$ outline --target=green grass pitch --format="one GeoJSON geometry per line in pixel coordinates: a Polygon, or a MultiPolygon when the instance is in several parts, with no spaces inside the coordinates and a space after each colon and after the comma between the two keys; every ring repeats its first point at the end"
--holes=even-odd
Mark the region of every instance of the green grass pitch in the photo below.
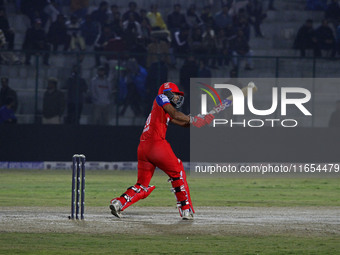
{"type": "MultiPolygon", "coordinates": [[[[271,235],[251,236],[246,234],[234,235],[208,235],[192,233],[191,235],[144,235],[137,230],[135,235],[84,234],[54,233],[13,233],[4,229],[0,229],[0,254],[147,254],[293,254],[340,254],[340,235],[318,236],[305,236],[271,235]]],[[[308,206],[329,207],[340,206],[340,178],[264,178],[260,179],[238,178],[194,178],[189,176],[188,180],[191,191],[194,206],[230,206],[291,207],[308,206]]],[[[0,170],[0,212],[2,207],[70,207],[71,171],[61,170],[0,170]]],[[[86,171],[86,207],[93,207],[106,206],[112,198],[119,195],[136,182],[136,171],[86,171]]],[[[145,200],[139,202],[135,206],[152,206],[173,207],[175,203],[174,195],[170,193],[170,183],[167,183],[167,176],[157,170],[150,184],[157,186],[155,191],[145,200]]]]}

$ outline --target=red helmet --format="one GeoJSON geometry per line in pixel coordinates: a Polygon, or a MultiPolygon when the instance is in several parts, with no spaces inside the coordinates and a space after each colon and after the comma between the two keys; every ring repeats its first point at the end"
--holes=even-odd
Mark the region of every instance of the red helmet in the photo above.
{"type": "Polygon", "coordinates": [[[158,95],[163,94],[164,94],[164,91],[166,91],[170,90],[171,92],[180,94],[182,97],[184,94],[185,93],[179,90],[177,85],[176,84],[171,82],[167,82],[167,83],[162,84],[159,89],[158,94],[158,95]]]}

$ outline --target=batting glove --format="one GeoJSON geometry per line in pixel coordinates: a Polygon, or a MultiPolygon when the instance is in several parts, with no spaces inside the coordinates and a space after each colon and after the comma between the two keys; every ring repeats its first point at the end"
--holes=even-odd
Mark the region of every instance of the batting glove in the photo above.
{"type": "Polygon", "coordinates": [[[211,123],[213,120],[215,116],[211,114],[207,114],[209,115],[205,115],[204,118],[205,122],[207,125],[211,123]]]}
{"type": "Polygon", "coordinates": [[[201,117],[196,116],[194,117],[190,116],[190,124],[191,124],[196,127],[200,128],[205,125],[206,125],[205,119],[201,117]]]}

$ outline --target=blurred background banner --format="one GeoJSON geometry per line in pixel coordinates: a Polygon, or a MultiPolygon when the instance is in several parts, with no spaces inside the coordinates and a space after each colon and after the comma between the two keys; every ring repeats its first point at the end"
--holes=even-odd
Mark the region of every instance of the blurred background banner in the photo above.
{"type": "MultiPolygon", "coordinates": [[[[225,1],[213,0],[199,1],[162,1],[143,0],[139,1],[61,0],[29,0],[25,1],[3,0],[0,4],[0,77],[1,84],[0,99],[0,161],[15,161],[19,159],[26,161],[64,161],[69,159],[75,149],[84,148],[94,161],[125,161],[135,160],[138,139],[159,87],[162,83],[170,81],[176,83],[185,93],[185,101],[182,112],[194,114],[190,109],[190,78],[246,79],[267,79],[271,82],[260,89],[254,99],[257,107],[268,107],[271,88],[278,80],[286,78],[299,80],[312,81],[308,86],[312,97],[306,106],[312,113],[311,117],[295,116],[303,133],[329,141],[331,133],[337,139],[337,131],[331,130],[339,126],[339,88],[337,84],[339,51],[338,14],[333,11],[338,3],[319,1],[302,1],[298,0],[278,1],[269,0],[225,1]]],[[[168,136],[174,146],[175,153],[183,156],[182,161],[189,161],[189,132],[170,127],[168,136]]],[[[242,135],[245,130],[233,130],[234,135],[242,135]]],[[[268,130],[265,136],[275,135],[276,130],[268,130]]],[[[250,132],[266,133],[262,129],[250,132]]],[[[283,143],[290,140],[282,138],[283,143]]]]}

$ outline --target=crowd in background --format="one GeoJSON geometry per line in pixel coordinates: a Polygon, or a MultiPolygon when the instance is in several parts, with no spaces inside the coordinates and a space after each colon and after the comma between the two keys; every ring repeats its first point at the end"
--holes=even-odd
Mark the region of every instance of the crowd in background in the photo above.
{"type": "Polygon", "coordinates": [[[294,48],[299,49],[301,58],[306,56],[306,50],[311,50],[314,57],[329,57],[334,58],[337,54],[340,55],[340,5],[338,0],[331,0],[327,5],[327,1],[321,0],[308,0],[307,3],[307,9],[312,10],[317,10],[324,11],[324,18],[321,24],[315,28],[313,19],[307,19],[303,25],[298,30],[294,44],[294,48]]]}
{"type": "MultiPolygon", "coordinates": [[[[35,51],[41,51],[44,65],[54,65],[49,60],[51,52],[62,51],[95,51],[94,60],[97,72],[91,81],[85,81],[81,76],[81,64],[84,57],[80,54],[70,78],[65,82],[59,83],[59,87],[67,90],[66,97],[58,92],[55,101],[62,102],[54,105],[62,105],[53,115],[61,117],[67,108],[66,119],[57,118],[51,122],[79,123],[84,101],[93,104],[93,124],[108,124],[109,105],[112,100],[113,92],[120,107],[119,113],[122,117],[130,106],[135,116],[142,116],[146,113],[145,107],[153,98],[160,84],[168,81],[168,69],[176,69],[179,73],[180,85],[185,92],[189,93],[190,77],[211,77],[211,70],[227,66],[236,77],[239,70],[241,57],[245,59],[245,70],[255,69],[252,59],[253,52],[249,43],[254,37],[265,37],[260,26],[267,17],[266,10],[275,10],[273,0],[222,1],[217,12],[213,12],[213,6],[207,5],[198,10],[194,3],[184,10],[180,4],[175,4],[172,11],[166,15],[159,10],[156,2],[148,6],[138,6],[138,2],[127,2],[125,6],[119,6],[102,0],[95,10],[89,11],[89,0],[15,0],[15,4],[17,11],[27,16],[30,23],[26,31],[22,47],[25,51],[24,64],[31,65],[31,58],[35,51]],[[69,7],[69,13],[65,14],[65,6],[69,7]]],[[[340,32],[340,8],[337,0],[331,0],[331,4],[325,5],[325,19],[319,28],[314,29],[312,20],[307,20],[303,27],[298,31],[294,46],[305,57],[305,50],[312,49],[316,57],[322,56],[322,51],[326,49],[333,58],[339,50],[340,32]]],[[[0,46],[11,51],[14,47],[15,34],[8,21],[5,8],[0,7],[0,46]]],[[[49,101],[45,99],[58,89],[58,80],[50,78],[45,95],[42,114],[45,119],[49,118],[46,109],[49,101]]],[[[2,62],[20,63],[20,59],[15,54],[7,55],[1,53],[2,62]]],[[[317,5],[316,1],[307,1],[307,7],[317,5]]]]}
{"type": "MultiPolygon", "coordinates": [[[[80,72],[72,72],[73,77],[77,73],[78,91],[77,102],[82,102],[86,96],[93,105],[94,124],[108,124],[109,103],[113,92],[117,92],[117,101],[121,106],[119,114],[124,115],[129,105],[136,116],[142,116],[144,112],[144,104],[152,99],[159,85],[168,80],[168,68],[179,69],[181,86],[188,93],[190,77],[211,77],[210,69],[225,66],[238,70],[239,65],[238,56],[246,57],[245,70],[253,70],[251,59],[252,51],[248,43],[252,36],[262,37],[261,24],[266,16],[262,2],[258,0],[244,1],[243,6],[234,7],[232,0],[221,4],[220,12],[212,13],[212,6],[207,5],[199,12],[193,3],[185,11],[180,4],[175,4],[171,13],[166,16],[158,10],[157,3],[140,8],[136,2],[127,2],[127,9],[105,1],[100,2],[95,10],[89,12],[89,1],[69,1],[70,15],[63,13],[65,1],[59,0],[26,0],[24,1],[15,1],[17,11],[27,16],[30,23],[26,31],[22,47],[25,52],[24,64],[31,65],[31,58],[35,51],[41,51],[44,66],[54,65],[49,60],[51,51],[95,51],[95,65],[98,69],[97,75],[92,80],[89,86],[83,84],[80,72]],[[120,75],[114,87],[111,82],[118,69],[120,75]],[[181,66],[178,66],[178,59],[182,59],[181,66]]],[[[48,81],[43,106],[43,123],[48,123],[46,119],[50,118],[52,123],[64,122],[59,117],[65,106],[49,114],[49,102],[54,102],[55,107],[62,104],[61,93],[56,93],[57,81],[51,77],[48,81]]],[[[82,109],[82,104],[75,105],[75,92],[68,88],[72,82],[62,88],[68,89],[67,98],[67,114],[65,123],[78,123],[82,109]]],[[[0,28],[3,32],[4,42],[3,47],[11,51],[14,47],[15,34],[9,25],[4,7],[0,11],[0,28]]],[[[77,67],[81,66],[82,56],[80,58],[77,67]]]]}
{"type": "MultiPolygon", "coordinates": [[[[204,6],[202,10],[198,12],[195,4],[191,4],[187,10],[182,10],[181,4],[175,4],[171,13],[166,18],[158,9],[157,4],[152,4],[148,7],[139,8],[136,2],[129,2],[127,11],[121,12],[120,7],[114,4],[110,5],[107,1],[102,1],[96,10],[88,12],[88,1],[71,1],[71,14],[67,18],[62,12],[62,1],[52,0],[27,0],[17,2],[17,8],[29,18],[31,24],[26,33],[22,48],[27,51],[40,50],[47,52],[44,58],[44,64],[48,65],[48,51],[51,49],[55,51],[61,46],[63,51],[72,50],[93,50],[97,52],[130,52],[138,54],[155,53],[154,47],[149,47],[151,43],[160,40],[166,43],[167,49],[162,47],[162,53],[171,54],[168,65],[176,65],[174,58],[192,53],[196,55],[207,56],[205,60],[212,68],[228,63],[235,56],[251,56],[249,41],[252,36],[251,27],[255,28],[253,36],[262,37],[261,24],[266,17],[265,9],[261,0],[245,0],[243,5],[235,7],[232,0],[221,5],[221,11],[212,14],[212,6],[208,5],[204,6]],[[217,55],[222,57],[217,61],[209,58],[217,55]]],[[[147,59],[140,57],[137,62],[144,67],[148,67],[152,64],[153,58],[147,59]]],[[[13,49],[13,35],[6,29],[5,35],[8,41],[8,49],[13,49]]],[[[30,65],[30,54],[26,54],[25,64],[30,65]]],[[[96,66],[101,65],[99,53],[96,57],[96,66]]],[[[235,57],[232,62],[234,67],[238,67],[238,63],[235,57]]],[[[250,60],[247,64],[247,69],[251,69],[250,60]]]]}

